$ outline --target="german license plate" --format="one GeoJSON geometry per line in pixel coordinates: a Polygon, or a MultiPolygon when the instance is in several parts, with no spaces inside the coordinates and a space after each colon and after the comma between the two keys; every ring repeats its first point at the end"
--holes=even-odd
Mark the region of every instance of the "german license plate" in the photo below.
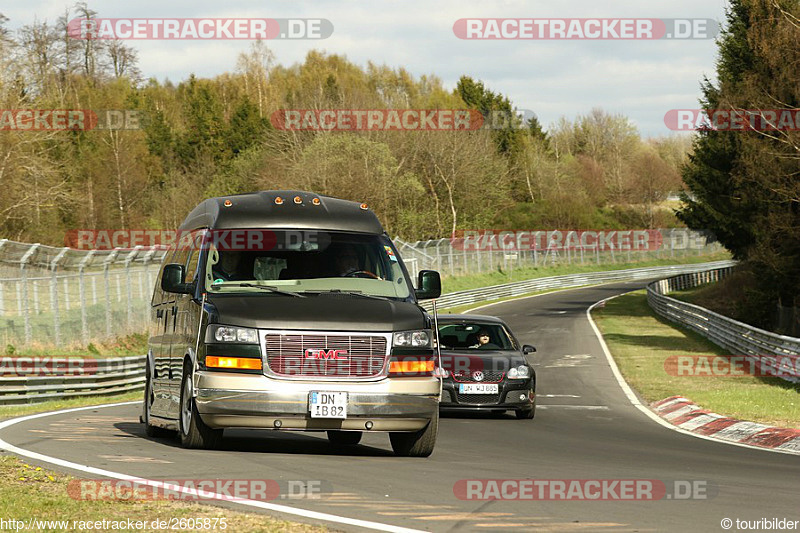
{"type": "Polygon", "coordinates": [[[499,391],[498,384],[459,384],[459,394],[497,394],[499,391]]]}
{"type": "Polygon", "coordinates": [[[308,405],[311,418],[324,418],[345,419],[347,416],[347,409],[348,397],[346,392],[311,391],[309,395],[308,405]]]}

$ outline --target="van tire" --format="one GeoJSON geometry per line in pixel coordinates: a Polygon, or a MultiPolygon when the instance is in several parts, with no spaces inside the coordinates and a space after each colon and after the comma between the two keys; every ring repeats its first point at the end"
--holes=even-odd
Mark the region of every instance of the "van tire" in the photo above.
{"type": "Polygon", "coordinates": [[[434,449],[438,433],[439,413],[437,408],[429,423],[424,429],[414,432],[390,432],[390,440],[394,453],[399,456],[410,457],[426,457],[430,456],[434,449]]]}
{"type": "Polygon", "coordinates": [[[326,434],[331,445],[335,447],[346,447],[358,445],[361,440],[363,433],[360,431],[347,431],[329,430],[326,434]]]}
{"type": "Polygon", "coordinates": [[[181,444],[184,448],[207,449],[216,449],[220,447],[223,434],[223,429],[212,429],[203,422],[198,413],[192,391],[191,367],[188,362],[184,367],[181,388],[179,423],[179,432],[181,444]]]}
{"type": "Polygon", "coordinates": [[[143,420],[145,427],[145,432],[148,437],[155,438],[161,438],[174,436],[174,432],[151,424],[150,419],[151,414],[150,410],[153,398],[153,388],[152,379],[149,362],[148,361],[146,372],[146,379],[143,402],[143,420]]]}

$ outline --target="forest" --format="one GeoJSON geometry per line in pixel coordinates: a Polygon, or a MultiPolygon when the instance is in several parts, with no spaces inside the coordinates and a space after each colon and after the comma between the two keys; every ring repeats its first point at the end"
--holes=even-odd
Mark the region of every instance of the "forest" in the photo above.
{"type": "Polygon", "coordinates": [[[628,117],[595,108],[546,126],[531,115],[514,127],[456,131],[296,131],[277,128],[269,121],[274,112],[285,109],[432,109],[475,110],[487,117],[496,112],[521,113],[501,91],[465,75],[450,89],[434,74],[414,76],[403,67],[374,64],[357,65],[340,55],[311,50],[301,64],[283,65],[264,41],[253,41],[247,51],[230,60],[231,69],[208,79],[191,76],[181,81],[157,80],[139,70],[136,49],[120,40],[77,40],[67,34],[67,22],[74,18],[99,16],[84,4],[78,4],[54,21],[37,21],[12,32],[5,17],[0,18],[0,97],[2,110],[95,110],[99,115],[134,112],[138,118],[136,128],[103,127],[52,131],[3,127],[0,133],[0,235],[8,239],[62,245],[66,231],[77,229],[174,229],[192,207],[204,198],[265,189],[300,189],[369,203],[393,236],[414,240],[444,237],[459,229],[505,228],[514,229],[613,229],[682,226],[664,199],[682,190],[680,172],[691,146],[691,137],[677,136],[643,139],[628,117]]]}

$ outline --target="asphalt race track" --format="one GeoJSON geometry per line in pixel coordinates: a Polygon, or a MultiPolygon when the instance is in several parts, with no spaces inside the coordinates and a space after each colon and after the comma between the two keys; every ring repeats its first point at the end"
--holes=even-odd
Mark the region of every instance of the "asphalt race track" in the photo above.
{"type": "MultiPolygon", "coordinates": [[[[344,454],[333,451],[324,434],[297,434],[268,431],[228,431],[222,451],[182,450],[175,441],[148,439],[138,421],[139,405],[96,408],[26,421],[1,431],[0,438],[15,446],[75,463],[150,479],[259,479],[319,481],[319,498],[278,498],[271,503],[418,530],[517,531],[527,529],[562,531],[722,531],[721,519],[800,518],[800,456],[751,449],[695,438],[663,427],[632,406],[614,377],[585,313],[595,301],[644,286],[643,281],[561,292],[497,304],[478,312],[504,317],[522,342],[538,347],[530,357],[538,373],[538,406],[535,420],[516,420],[513,414],[442,418],[436,450],[429,459],[398,458],[392,455],[387,435],[365,435],[361,445],[344,454]],[[456,481],[468,479],[527,479],[549,480],[661,480],[670,491],[676,481],[698,482],[706,487],[707,499],[640,501],[468,501],[457,499],[453,490],[456,481]]],[[[360,530],[354,525],[329,523],[333,529],[360,530]]],[[[99,476],[72,471],[77,476],[94,478],[99,476]]],[[[284,518],[315,522],[287,514],[284,518]]]]}

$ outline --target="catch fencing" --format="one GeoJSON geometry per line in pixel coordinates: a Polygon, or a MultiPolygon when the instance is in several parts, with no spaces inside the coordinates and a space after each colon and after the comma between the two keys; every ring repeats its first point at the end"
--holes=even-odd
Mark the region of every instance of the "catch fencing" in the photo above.
{"type": "Polygon", "coordinates": [[[647,290],[648,303],[656,313],[671,321],[693,330],[733,354],[745,356],[766,375],[777,375],[790,382],[800,382],[797,371],[800,366],[800,338],[789,337],[766,331],[732,319],[699,306],[668,297],[667,293],[693,288],[703,284],[719,281],[731,273],[732,266],[721,266],[706,271],[687,273],[656,281],[648,285],[647,290]]]}
{"type": "Polygon", "coordinates": [[[544,246],[510,246],[504,250],[502,240],[497,241],[491,246],[471,246],[458,239],[446,238],[424,241],[408,242],[395,238],[395,242],[412,276],[416,279],[418,271],[423,269],[438,270],[444,277],[495,271],[499,269],[512,274],[514,270],[529,267],[541,267],[559,265],[583,265],[587,264],[610,265],[664,259],[686,258],[712,254],[724,250],[707,232],[690,230],[685,228],[649,230],[660,235],[659,245],[638,249],[614,249],[596,242],[575,246],[564,246],[555,243],[565,243],[582,232],[574,231],[560,231],[535,232],[544,235],[544,246]],[[559,240],[553,238],[553,233],[558,233],[559,240]]]}
{"type": "MultiPolygon", "coordinates": [[[[82,250],[16,242],[0,238],[0,353],[12,354],[22,347],[82,345],[147,331],[150,311],[149,304],[160,264],[166,251],[164,247],[155,248],[138,246],[132,249],[82,250]]],[[[450,238],[410,243],[394,239],[414,279],[421,269],[439,270],[445,276],[486,272],[501,269],[513,278],[515,269],[533,266],[588,264],[612,265],[627,262],[699,256],[721,250],[718,243],[710,242],[705,233],[682,229],[660,230],[660,246],[651,250],[608,250],[597,244],[577,247],[548,247],[543,250],[468,250],[450,238]]],[[[566,243],[569,232],[563,232],[566,243]]]]}
{"type": "Polygon", "coordinates": [[[18,347],[39,344],[61,345],[79,342],[84,346],[96,339],[110,338],[146,331],[149,318],[148,306],[160,263],[167,250],[160,248],[146,248],[139,246],[132,249],[92,250],[87,251],[16,242],[0,238],[0,348],[12,353],[18,347]]]}

